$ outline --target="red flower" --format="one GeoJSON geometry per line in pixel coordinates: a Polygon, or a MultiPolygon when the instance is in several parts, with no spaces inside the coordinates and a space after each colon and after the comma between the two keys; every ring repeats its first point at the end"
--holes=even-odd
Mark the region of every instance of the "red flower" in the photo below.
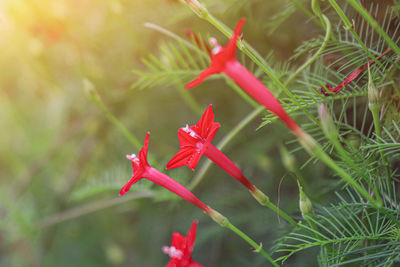
{"type": "Polygon", "coordinates": [[[133,175],[129,181],[122,188],[120,192],[121,196],[128,192],[132,185],[141,179],[145,178],[161,186],[182,198],[187,201],[190,202],[198,207],[208,214],[210,213],[211,208],[205,204],[200,200],[190,191],[182,185],[163,173],[152,167],[148,164],[147,159],[147,154],[149,142],[149,133],[147,133],[145,140],[144,147],[140,151],[138,157],[134,154],[125,156],[132,161],[133,175]]]}
{"type": "MultiPolygon", "coordinates": [[[[329,84],[325,84],[326,90],[324,87],[320,87],[318,90],[326,96],[330,95],[326,91],[327,88],[331,93],[337,93],[341,90],[347,85],[354,80],[361,74],[370,66],[374,64],[375,62],[376,61],[372,60],[358,68],[349,74],[345,79],[343,79],[345,80],[335,87],[333,87],[329,84]]],[[[392,50],[391,48],[386,49],[381,55],[376,58],[378,60],[380,59],[392,50]]]]}
{"type": "Polygon", "coordinates": [[[202,83],[205,78],[217,73],[224,73],[229,77],[244,90],[254,99],[280,118],[292,131],[296,132],[299,127],[285,111],[279,101],[269,90],[265,85],[261,82],[239,62],[235,59],[236,49],[236,44],[243,25],[246,20],[242,18],[238,23],[233,34],[228,43],[225,47],[220,46],[215,39],[210,39],[215,48],[211,60],[211,65],[206,69],[195,79],[184,87],[189,89],[202,83]]]}
{"type": "Polygon", "coordinates": [[[220,126],[220,124],[214,121],[214,115],[211,104],[204,113],[196,125],[178,129],[178,136],[180,144],[180,150],[168,163],[166,167],[167,169],[171,169],[187,165],[190,169],[194,170],[203,154],[219,166],[229,174],[253,192],[255,188],[242,173],[239,169],[230,159],[211,143],[211,142],[220,126]]]}
{"type": "Polygon", "coordinates": [[[192,224],[191,228],[188,232],[186,237],[179,233],[174,232],[172,236],[171,247],[165,246],[162,249],[164,253],[169,255],[171,261],[165,267],[203,267],[203,265],[197,263],[192,260],[192,253],[196,237],[196,230],[198,222],[196,219],[192,224]]]}

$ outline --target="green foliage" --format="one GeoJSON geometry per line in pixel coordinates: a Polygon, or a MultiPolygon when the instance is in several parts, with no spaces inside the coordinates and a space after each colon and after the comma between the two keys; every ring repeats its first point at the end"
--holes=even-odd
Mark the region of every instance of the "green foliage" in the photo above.
{"type": "Polygon", "coordinates": [[[393,45],[387,42],[386,34],[397,45],[400,39],[399,0],[392,7],[385,1],[362,1],[365,11],[356,10],[351,4],[333,1],[307,1],[303,0],[273,1],[251,0],[200,1],[210,13],[199,18],[181,1],[134,1],[116,0],[100,3],[91,0],[68,2],[33,4],[25,0],[20,0],[4,5],[5,22],[0,43],[4,53],[0,56],[4,73],[0,81],[0,150],[0,266],[7,266],[158,266],[167,264],[168,259],[159,249],[169,244],[172,231],[185,232],[193,219],[199,218],[198,240],[193,258],[206,266],[263,266],[267,263],[257,254],[250,252],[249,245],[203,218],[203,214],[168,191],[146,180],[136,183],[127,195],[118,198],[118,192],[132,175],[130,163],[123,155],[138,152],[132,143],[141,144],[145,132],[151,131],[150,164],[162,166],[178,151],[177,127],[197,121],[207,105],[213,104],[217,120],[222,126],[213,143],[237,163],[249,179],[300,224],[296,227],[279,221],[277,213],[263,209],[236,183],[213,164],[203,158],[194,173],[184,168],[164,172],[189,188],[207,204],[228,215],[229,220],[257,241],[281,264],[288,266],[394,266],[400,263],[399,183],[400,126],[399,53],[392,51],[370,66],[372,80],[379,92],[379,121],[374,120],[368,105],[368,75],[366,70],[337,93],[323,95],[320,88],[330,84],[334,87],[342,82],[354,71],[380,55],[393,45]],[[183,86],[210,64],[210,57],[206,48],[208,36],[216,36],[222,45],[239,17],[247,17],[242,39],[238,43],[238,60],[278,97],[288,114],[316,141],[339,168],[353,179],[374,199],[382,199],[382,206],[372,204],[334,169],[329,169],[316,157],[308,155],[289,131],[283,130],[275,115],[263,109],[231,80],[222,74],[204,83],[202,90],[186,92],[183,86]],[[276,152],[278,143],[286,143],[294,160],[288,171],[299,179],[316,212],[313,216],[299,215],[296,181],[287,178],[276,152]],[[338,133],[337,140],[323,132],[317,113],[318,104],[326,104],[338,133]],[[92,82],[101,106],[84,96],[82,80],[92,82]],[[383,32],[376,31],[364,12],[371,14],[383,32]],[[185,28],[194,32],[197,37],[182,37],[185,28]],[[240,98],[220,87],[230,86],[240,98]],[[320,10],[311,8],[310,2],[321,5],[320,10]],[[328,21],[334,27],[329,35],[328,21]]]}

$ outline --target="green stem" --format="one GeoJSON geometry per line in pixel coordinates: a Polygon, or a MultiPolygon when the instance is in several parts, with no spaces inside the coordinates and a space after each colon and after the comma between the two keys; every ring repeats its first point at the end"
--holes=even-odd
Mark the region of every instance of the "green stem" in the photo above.
{"type": "Polygon", "coordinates": [[[249,192],[253,195],[253,196],[261,205],[269,208],[280,215],[288,222],[294,227],[303,228],[295,221],[285,212],[279,209],[278,208],[278,207],[271,202],[268,196],[267,196],[261,191],[258,188],[254,187],[255,190],[249,192]]]}
{"type": "MultiPolygon", "coordinates": [[[[130,132],[109,110],[105,105],[100,96],[95,88],[90,82],[85,80],[84,82],[85,84],[84,86],[87,93],[89,97],[98,107],[103,113],[108,120],[116,126],[118,130],[122,133],[135,148],[139,150],[142,148],[142,143],[138,141],[138,139],[132,134],[130,132]]],[[[148,157],[156,168],[160,168],[160,166],[154,159],[151,155],[148,155],[148,157]]]]}
{"type": "Polygon", "coordinates": [[[263,246],[259,245],[244,233],[228,221],[227,220],[226,225],[221,225],[224,227],[229,229],[235,233],[243,239],[255,249],[255,251],[261,254],[274,266],[279,267],[279,266],[272,258],[262,247],[263,246]]]}
{"type": "Polygon", "coordinates": [[[320,145],[309,135],[300,128],[295,133],[299,140],[301,144],[310,155],[314,156],[319,159],[323,162],[340,176],[344,179],[343,180],[349,184],[357,191],[367,200],[373,205],[379,208],[382,206],[382,201],[379,195],[375,196],[379,199],[377,200],[373,199],[367,191],[346,172],[338,166],[336,162],[331,159],[324,151],[320,145]]]}
{"type": "Polygon", "coordinates": [[[255,249],[255,252],[259,253],[265,257],[273,266],[279,267],[279,266],[273,259],[262,247],[263,246],[256,243],[256,242],[247,235],[232,224],[230,222],[227,218],[218,212],[210,208],[210,210],[206,213],[217,223],[221,226],[225,228],[229,229],[232,231],[244,240],[249,244],[255,249]]]}
{"type": "MultiPolygon", "coordinates": [[[[353,8],[357,10],[372,27],[373,28],[377,31],[388,44],[396,53],[398,55],[400,55],[400,49],[399,47],[387,34],[379,25],[376,20],[372,17],[370,13],[361,6],[358,1],[352,0],[347,0],[348,3],[353,6],[353,8]]],[[[328,1],[332,1],[334,0],[330,0],[328,1]]]]}
{"type": "MultiPolygon", "coordinates": [[[[381,143],[382,136],[380,118],[380,105],[376,103],[368,105],[371,112],[373,119],[375,131],[377,138],[377,142],[381,143]]],[[[389,166],[389,163],[383,151],[381,149],[380,154],[381,158],[384,166],[386,170],[387,177],[390,182],[391,179],[391,174],[389,166]]]]}

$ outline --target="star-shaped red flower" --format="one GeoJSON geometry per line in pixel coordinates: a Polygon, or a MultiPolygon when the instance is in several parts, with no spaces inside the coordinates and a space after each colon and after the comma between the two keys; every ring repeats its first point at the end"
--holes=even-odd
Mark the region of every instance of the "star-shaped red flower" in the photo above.
{"type": "Polygon", "coordinates": [[[121,196],[128,192],[132,185],[141,179],[148,168],[151,168],[147,161],[147,155],[149,143],[149,133],[147,133],[145,140],[144,145],[139,152],[139,154],[137,157],[135,154],[127,155],[126,156],[127,159],[131,160],[132,164],[133,171],[133,175],[126,185],[124,185],[120,191],[121,196]]]}
{"type": "Polygon", "coordinates": [[[165,267],[202,267],[204,266],[193,261],[192,257],[192,253],[196,237],[196,229],[198,223],[196,219],[192,224],[192,225],[186,236],[184,236],[180,233],[174,232],[172,236],[171,247],[166,247],[168,246],[163,247],[163,253],[170,255],[170,262],[165,267]]]}
{"type": "Polygon", "coordinates": [[[147,154],[149,143],[149,133],[147,133],[143,147],[140,151],[138,156],[134,155],[127,155],[127,158],[132,161],[133,174],[131,178],[128,183],[123,186],[120,192],[120,195],[124,195],[127,191],[128,192],[132,185],[141,179],[145,178],[161,186],[182,198],[187,201],[190,202],[198,207],[208,214],[211,210],[211,208],[205,204],[195,196],[192,192],[176,181],[170,177],[154,168],[149,165],[147,161],[147,154]]]}
{"type": "Polygon", "coordinates": [[[196,125],[192,126],[187,126],[178,130],[178,136],[180,144],[180,150],[167,164],[166,168],[169,169],[180,167],[186,165],[191,169],[194,170],[203,154],[251,191],[253,192],[255,188],[248,180],[234,163],[223,153],[211,143],[211,142],[220,126],[220,124],[214,121],[214,113],[210,104],[196,125]]]}
{"type": "Polygon", "coordinates": [[[237,49],[236,44],[239,38],[245,20],[243,17],[238,23],[232,36],[226,46],[220,46],[214,38],[211,38],[210,41],[214,47],[211,59],[211,65],[199,74],[197,78],[190,82],[185,86],[186,90],[192,88],[200,84],[208,77],[214,74],[223,73],[231,79],[249,95],[268,110],[277,116],[294,132],[298,131],[299,126],[296,123],[286,112],[279,101],[262,82],[255,77],[252,73],[235,58],[236,51],[237,49]]]}
{"type": "Polygon", "coordinates": [[[214,121],[214,115],[211,104],[204,113],[201,118],[196,125],[192,126],[187,126],[178,130],[178,136],[180,144],[180,149],[178,153],[168,162],[166,168],[169,169],[180,167],[186,165],[193,170],[195,169],[201,157],[207,149],[219,128],[220,124],[214,121]]]}
{"type": "Polygon", "coordinates": [[[215,39],[211,39],[212,45],[214,45],[214,49],[211,58],[211,64],[209,67],[199,74],[199,76],[190,83],[186,84],[185,88],[188,89],[192,88],[202,83],[204,79],[214,74],[223,72],[226,68],[226,64],[231,61],[236,61],[235,57],[237,48],[236,44],[242,29],[245,20],[243,17],[238,23],[232,36],[229,40],[227,45],[224,47],[220,46],[215,39]]]}

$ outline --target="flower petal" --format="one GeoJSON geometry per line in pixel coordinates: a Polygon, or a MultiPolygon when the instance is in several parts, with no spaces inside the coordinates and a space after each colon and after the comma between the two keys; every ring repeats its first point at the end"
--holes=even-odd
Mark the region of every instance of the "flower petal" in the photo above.
{"type": "Polygon", "coordinates": [[[214,121],[215,116],[212,107],[212,105],[209,105],[205,112],[203,114],[199,121],[198,120],[197,124],[193,126],[193,130],[203,138],[206,139],[208,136],[209,131],[214,121]]]}
{"type": "Polygon", "coordinates": [[[196,151],[189,160],[186,165],[192,170],[196,170],[195,169],[200,159],[203,154],[203,153],[199,152],[201,151],[196,151]]]}
{"type": "Polygon", "coordinates": [[[174,232],[172,236],[171,245],[171,247],[175,247],[174,248],[182,251],[183,252],[184,252],[187,246],[187,242],[186,237],[181,234],[177,232],[174,232]]]}
{"type": "MultiPolygon", "coordinates": [[[[211,143],[214,137],[218,130],[221,126],[219,123],[213,122],[211,126],[208,131],[205,143],[205,146],[211,143]]],[[[202,148],[205,149],[206,149],[206,147],[202,148]]]]}
{"type": "Polygon", "coordinates": [[[196,237],[196,231],[198,223],[198,222],[196,219],[192,224],[190,229],[189,230],[187,234],[187,247],[190,253],[194,250],[193,249],[196,237]]]}
{"type": "Polygon", "coordinates": [[[196,78],[187,84],[185,85],[185,89],[187,89],[187,90],[199,85],[208,77],[214,74],[221,72],[220,70],[216,68],[211,65],[211,66],[202,71],[196,78]]]}
{"type": "MultiPolygon", "coordinates": [[[[177,168],[182,166],[187,165],[190,167],[189,165],[191,161],[191,160],[195,154],[198,154],[198,151],[192,147],[182,147],[179,151],[168,163],[166,167],[166,169],[170,169],[177,168]]],[[[194,170],[194,168],[190,168],[193,170],[194,170]]]]}
{"type": "Polygon", "coordinates": [[[178,136],[179,142],[181,147],[185,147],[189,146],[195,148],[197,143],[198,143],[198,139],[197,139],[189,134],[191,133],[186,132],[185,130],[181,128],[181,129],[178,130],[178,136]]]}
{"type": "Polygon", "coordinates": [[[245,18],[241,18],[237,24],[235,28],[234,33],[230,39],[227,45],[224,49],[226,50],[226,54],[232,57],[235,57],[237,45],[237,41],[242,30],[242,28],[245,22],[245,18]]]}
{"type": "Polygon", "coordinates": [[[141,149],[139,153],[139,157],[141,166],[143,166],[148,165],[147,158],[148,149],[149,143],[149,138],[150,132],[147,132],[145,139],[144,145],[141,149]]]}
{"type": "Polygon", "coordinates": [[[121,196],[128,192],[133,184],[134,184],[142,178],[143,171],[139,170],[131,177],[131,178],[121,189],[119,195],[120,193],[120,197],[121,196]]]}

